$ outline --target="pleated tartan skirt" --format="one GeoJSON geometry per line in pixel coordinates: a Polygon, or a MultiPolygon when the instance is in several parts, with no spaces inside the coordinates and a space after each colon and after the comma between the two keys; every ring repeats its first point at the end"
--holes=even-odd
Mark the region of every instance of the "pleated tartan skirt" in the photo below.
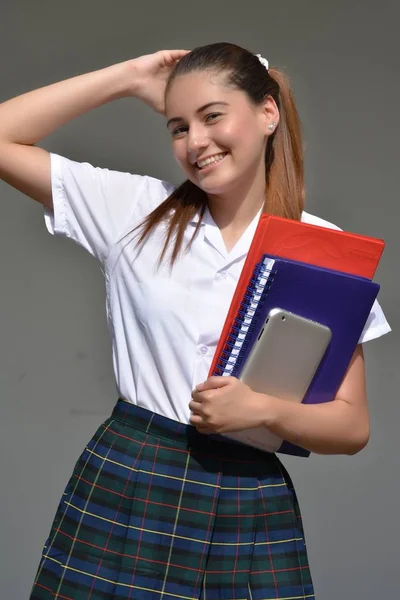
{"type": "Polygon", "coordinates": [[[101,425],[79,458],[60,502],[42,556],[29,600],[198,600],[301,600],[314,598],[298,504],[289,476],[276,456],[198,433],[193,426],[180,424],[119,399],[110,418],[101,425]]]}

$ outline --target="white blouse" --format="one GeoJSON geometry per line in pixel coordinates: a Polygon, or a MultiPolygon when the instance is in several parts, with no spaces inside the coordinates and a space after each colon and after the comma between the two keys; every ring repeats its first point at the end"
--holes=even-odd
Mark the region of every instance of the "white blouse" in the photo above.
{"type": "MultiPolygon", "coordinates": [[[[54,212],[45,211],[45,220],[48,231],[74,240],[100,261],[105,280],[107,317],[112,343],[113,363],[118,395],[128,401],[175,420],[188,423],[190,414],[188,406],[194,386],[206,379],[231,300],[258,222],[258,214],[231,251],[227,252],[220,230],[206,210],[199,232],[189,251],[180,255],[170,275],[168,264],[157,270],[157,262],[163,243],[164,225],[160,225],[138,253],[131,232],[138,223],[170,195],[174,188],[171,184],[153,178],[108,170],[76,162],[52,153],[51,165],[54,212]]],[[[376,301],[359,341],[364,342],[389,332],[390,328],[380,307],[376,301]]],[[[304,212],[301,219],[309,223],[335,228],[331,223],[304,212]]],[[[189,243],[198,220],[197,216],[187,227],[183,244],[189,243]]]]}

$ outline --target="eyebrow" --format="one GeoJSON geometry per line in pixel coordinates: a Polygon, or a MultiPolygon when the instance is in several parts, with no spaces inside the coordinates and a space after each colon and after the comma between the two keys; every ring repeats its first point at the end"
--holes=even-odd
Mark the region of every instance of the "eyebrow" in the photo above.
{"type": "MultiPolygon", "coordinates": [[[[196,112],[198,114],[202,112],[208,108],[215,105],[222,105],[226,106],[230,105],[226,102],[220,101],[214,101],[206,104],[197,109],[196,112]]],[[[176,117],[169,119],[166,125],[167,129],[171,123],[175,122],[179,122],[184,120],[183,117],[176,117]]]]}

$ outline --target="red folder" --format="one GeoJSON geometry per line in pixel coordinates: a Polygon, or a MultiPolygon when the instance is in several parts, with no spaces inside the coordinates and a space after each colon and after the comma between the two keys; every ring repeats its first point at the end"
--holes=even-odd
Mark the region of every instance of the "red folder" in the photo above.
{"type": "Polygon", "coordinates": [[[231,303],[212,363],[209,375],[213,374],[220,355],[224,347],[232,325],[237,314],[255,266],[265,254],[281,257],[372,279],[377,267],[385,246],[383,240],[310,224],[266,214],[262,214],[259,222],[231,303]]]}

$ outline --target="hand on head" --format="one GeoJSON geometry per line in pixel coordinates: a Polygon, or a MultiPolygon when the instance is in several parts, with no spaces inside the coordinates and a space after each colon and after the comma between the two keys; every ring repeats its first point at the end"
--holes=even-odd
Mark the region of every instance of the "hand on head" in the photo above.
{"type": "Polygon", "coordinates": [[[165,90],[168,79],[173,69],[182,57],[189,53],[189,50],[164,50],[151,54],[142,56],[131,61],[133,76],[132,95],[133,95],[146,103],[158,113],[165,114],[165,90]]]}

